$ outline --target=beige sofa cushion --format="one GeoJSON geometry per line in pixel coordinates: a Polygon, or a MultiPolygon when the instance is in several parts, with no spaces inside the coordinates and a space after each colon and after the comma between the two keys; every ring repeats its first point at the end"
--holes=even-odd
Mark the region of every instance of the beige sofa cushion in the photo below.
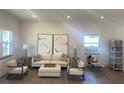
{"type": "Polygon", "coordinates": [[[34,65],[41,65],[46,63],[50,63],[50,60],[41,60],[43,61],[35,62],[34,65]]]}
{"type": "Polygon", "coordinates": [[[58,53],[53,55],[52,56],[52,60],[57,60],[66,61],[67,63],[67,58],[68,56],[62,53],[58,53]]]}
{"type": "Polygon", "coordinates": [[[49,54],[43,53],[45,54],[41,54],[41,55],[44,61],[45,60],[51,60],[51,54],[49,54]]]}
{"type": "Polygon", "coordinates": [[[53,63],[61,65],[67,65],[67,62],[59,60],[52,60],[51,63],[53,63]]]}
{"type": "Polygon", "coordinates": [[[60,60],[62,57],[62,53],[58,53],[60,54],[56,54],[52,55],[52,60],[60,60]]]}

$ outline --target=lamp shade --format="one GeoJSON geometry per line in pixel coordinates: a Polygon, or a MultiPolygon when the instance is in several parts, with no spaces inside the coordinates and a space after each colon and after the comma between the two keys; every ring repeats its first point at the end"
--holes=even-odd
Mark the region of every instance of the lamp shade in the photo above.
{"type": "Polygon", "coordinates": [[[23,49],[28,49],[28,48],[27,44],[23,44],[23,49]]]}

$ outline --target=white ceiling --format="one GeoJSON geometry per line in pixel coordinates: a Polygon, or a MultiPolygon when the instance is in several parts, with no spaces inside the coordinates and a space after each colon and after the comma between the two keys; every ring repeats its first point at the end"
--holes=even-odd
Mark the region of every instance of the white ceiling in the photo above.
{"type": "Polygon", "coordinates": [[[39,20],[52,21],[50,20],[55,21],[63,21],[68,20],[67,18],[68,14],[71,18],[70,20],[82,21],[86,20],[90,21],[88,20],[92,21],[97,20],[101,20],[100,17],[100,16],[104,16],[105,18],[102,20],[110,20],[108,21],[113,20],[111,21],[116,20],[118,20],[124,18],[124,9],[102,9],[104,10],[100,9],[92,9],[94,10],[90,9],[92,10],[88,9],[32,9],[34,10],[30,9],[7,9],[9,10],[4,10],[14,15],[18,18],[24,20],[39,20]],[[36,18],[31,17],[34,15],[36,15],[36,18]]]}

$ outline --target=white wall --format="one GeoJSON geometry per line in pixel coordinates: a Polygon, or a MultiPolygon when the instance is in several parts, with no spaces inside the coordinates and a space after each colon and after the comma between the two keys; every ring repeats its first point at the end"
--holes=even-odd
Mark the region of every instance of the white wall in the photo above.
{"type": "Polygon", "coordinates": [[[100,47],[99,49],[100,53],[99,58],[99,62],[100,62],[105,65],[108,65],[109,61],[109,58],[108,53],[109,55],[108,48],[108,41],[113,38],[113,36],[116,34],[113,32],[113,28],[112,23],[108,22],[98,22],[92,21],[83,23],[76,23],[72,21],[73,22],[56,22],[58,21],[52,22],[51,21],[43,22],[23,21],[21,24],[21,38],[22,42],[20,43],[26,43],[31,47],[29,51],[31,51],[31,53],[28,53],[32,55],[37,54],[37,35],[38,33],[47,34],[69,34],[69,55],[72,56],[73,56],[73,47],[76,46],[77,46],[78,51],[78,55],[82,60],[86,62],[86,56],[84,54],[83,39],[83,35],[85,34],[89,34],[93,33],[94,34],[98,34],[100,37],[100,47]]]}
{"type": "Polygon", "coordinates": [[[19,36],[20,38],[19,33],[19,20],[10,14],[7,13],[2,10],[0,10],[0,30],[1,28],[4,29],[9,30],[13,32],[13,37],[14,35],[13,40],[13,49],[12,53],[13,51],[13,55],[14,56],[10,57],[0,60],[0,76],[1,76],[6,73],[7,69],[6,67],[6,63],[13,58],[17,57],[16,56],[16,52],[17,48],[21,47],[20,46],[19,41],[19,36]]]}
{"type": "MultiPolygon", "coordinates": [[[[116,22],[115,27],[116,35],[115,39],[122,40],[123,40],[123,48],[124,46],[124,19],[120,19],[122,20],[118,20],[118,22],[116,22]]],[[[124,70],[124,47],[123,49],[123,72],[124,70]]]]}

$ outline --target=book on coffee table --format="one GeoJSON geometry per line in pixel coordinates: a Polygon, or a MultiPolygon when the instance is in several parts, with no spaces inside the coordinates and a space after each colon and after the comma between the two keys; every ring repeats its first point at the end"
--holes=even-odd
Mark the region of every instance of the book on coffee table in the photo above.
{"type": "Polygon", "coordinates": [[[56,67],[56,64],[52,63],[48,63],[44,64],[44,67],[56,67]]]}

